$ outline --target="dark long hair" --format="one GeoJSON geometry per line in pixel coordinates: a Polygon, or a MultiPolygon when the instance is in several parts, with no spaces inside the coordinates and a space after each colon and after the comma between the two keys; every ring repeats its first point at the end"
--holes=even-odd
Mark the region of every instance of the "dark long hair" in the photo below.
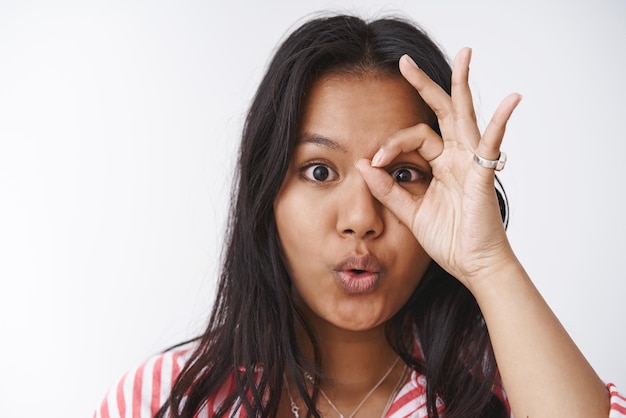
{"type": "MultiPolygon", "coordinates": [[[[399,77],[398,60],[406,52],[437,83],[450,94],[451,69],[443,53],[416,25],[400,19],[389,18],[366,22],[353,16],[334,16],[311,20],[294,31],[277,50],[252,102],[244,127],[237,172],[237,184],[232,197],[227,242],[217,296],[207,329],[199,339],[197,348],[175,382],[172,393],[156,416],[193,417],[226,381],[234,381],[235,389],[224,399],[216,416],[224,416],[233,408],[241,408],[254,417],[276,416],[285,374],[292,376],[299,394],[309,409],[308,415],[318,417],[315,406],[319,389],[320,358],[315,337],[291,297],[291,282],[280,250],[273,206],[296,145],[296,136],[305,94],[313,81],[324,74],[337,71],[359,72],[370,71],[399,77]],[[296,321],[306,330],[314,348],[315,357],[313,366],[305,359],[297,344],[295,331],[296,321]],[[311,369],[316,378],[313,393],[308,393],[300,368],[311,369]]],[[[476,301],[464,286],[433,263],[408,302],[387,324],[387,339],[403,360],[427,379],[427,403],[430,416],[438,417],[436,402],[438,397],[445,402],[447,417],[478,417],[505,416],[505,408],[492,391],[497,370],[486,327],[476,301]],[[422,355],[416,355],[416,337],[421,347],[422,355]]]]}

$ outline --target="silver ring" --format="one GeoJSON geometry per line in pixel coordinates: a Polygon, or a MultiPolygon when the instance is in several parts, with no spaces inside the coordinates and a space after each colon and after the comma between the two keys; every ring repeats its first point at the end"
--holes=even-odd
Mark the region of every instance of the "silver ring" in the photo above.
{"type": "Polygon", "coordinates": [[[474,161],[481,166],[486,168],[493,169],[496,171],[501,171],[505,166],[507,160],[507,156],[504,152],[500,152],[500,154],[497,160],[491,160],[485,159],[478,155],[475,150],[474,155],[474,161]]]}

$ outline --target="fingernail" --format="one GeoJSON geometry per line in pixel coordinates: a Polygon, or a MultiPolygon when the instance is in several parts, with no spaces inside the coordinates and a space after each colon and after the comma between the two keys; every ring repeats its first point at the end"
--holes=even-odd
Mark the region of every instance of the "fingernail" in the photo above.
{"type": "Polygon", "coordinates": [[[408,54],[404,54],[403,57],[409,63],[416,68],[419,68],[417,64],[415,62],[408,54]]]}
{"type": "Polygon", "coordinates": [[[381,147],[381,149],[379,149],[372,159],[372,167],[378,167],[380,164],[384,156],[384,151],[381,147]]]}
{"type": "Polygon", "coordinates": [[[368,164],[368,160],[361,158],[354,162],[355,167],[360,170],[359,166],[360,164],[364,164],[371,165],[369,162],[368,164]],[[360,162],[364,161],[363,162],[363,163],[360,162]]]}

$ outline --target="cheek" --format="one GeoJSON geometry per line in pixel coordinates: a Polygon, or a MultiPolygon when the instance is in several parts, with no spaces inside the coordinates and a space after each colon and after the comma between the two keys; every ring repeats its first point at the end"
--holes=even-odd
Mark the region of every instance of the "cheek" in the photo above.
{"type": "Polygon", "coordinates": [[[406,286],[410,291],[406,293],[408,293],[407,298],[410,296],[421,281],[426,271],[430,265],[432,261],[428,255],[423,251],[416,253],[416,258],[417,262],[415,262],[411,265],[409,275],[408,273],[409,280],[407,280],[406,286]]]}
{"type": "Polygon", "coordinates": [[[392,316],[405,305],[418,286],[422,279],[431,262],[430,258],[420,247],[409,251],[401,251],[402,255],[398,255],[396,269],[393,273],[393,278],[389,277],[393,283],[389,283],[389,291],[388,296],[390,305],[388,315],[390,318],[392,316]]]}
{"type": "Polygon", "coordinates": [[[326,200],[300,189],[297,185],[286,185],[277,197],[274,203],[274,211],[277,230],[282,248],[290,266],[300,258],[319,252],[328,236],[329,229],[332,225],[332,212],[326,200]]]}
{"type": "Polygon", "coordinates": [[[398,270],[397,273],[406,289],[411,291],[409,294],[416,288],[431,262],[431,259],[415,238],[410,230],[406,227],[394,216],[390,215],[386,222],[387,228],[390,235],[394,236],[395,260],[395,266],[398,270]]]}

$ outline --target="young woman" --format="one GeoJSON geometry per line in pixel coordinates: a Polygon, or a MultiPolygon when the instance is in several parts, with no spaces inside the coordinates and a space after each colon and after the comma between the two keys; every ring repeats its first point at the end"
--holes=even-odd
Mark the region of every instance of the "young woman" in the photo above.
{"type": "Polygon", "coordinates": [[[478,130],[467,80],[471,51],[463,48],[457,55],[452,69],[436,45],[414,25],[394,18],[367,22],[347,15],[311,20],[292,33],[278,49],[252,103],[244,128],[226,252],[216,300],[206,333],[196,340],[163,353],[125,376],[107,397],[94,416],[221,417],[510,417],[626,417],[626,400],[600,380],[541,297],[513,253],[505,234],[507,203],[495,175],[507,162],[500,148],[506,123],[522,97],[514,93],[503,100],[482,135],[478,130]]]}

